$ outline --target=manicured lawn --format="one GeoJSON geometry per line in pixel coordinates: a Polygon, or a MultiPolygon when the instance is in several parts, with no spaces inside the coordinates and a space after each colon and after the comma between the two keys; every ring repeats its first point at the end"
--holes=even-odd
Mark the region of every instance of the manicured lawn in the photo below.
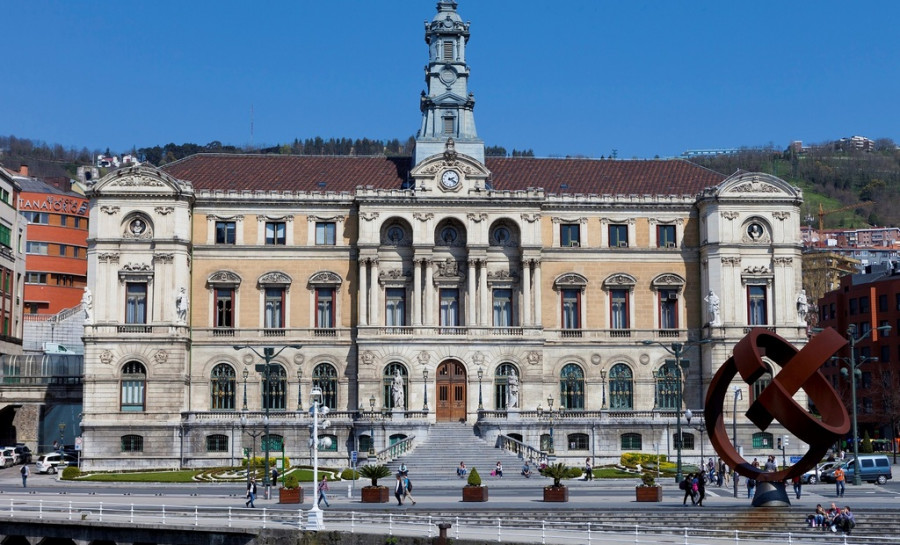
{"type": "MultiPolygon", "coordinates": [[[[215,470],[190,470],[147,472],[103,473],[89,475],[76,479],[86,481],[115,482],[181,483],[204,482],[242,482],[244,478],[243,473],[239,476],[234,476],[235,469],[227,470],[232,473],[231,477],[210,478],[210,474],[224,472],[220,469],[215,470]],[[195,479],[196,476],[205,474],[205,479],[195,479]]],[[[313,470],[306,468],[299,468],[292,471],[297,477],[300,482],[313,482],[313,470]]],[[[257,481],[262,483],[262,470],[256,472],[257,481]]],[[[320,469],[320,478],[323,473],[331,474],[329,470],[320,469]]],[[[281,482],[281,475],[278,480],[281,482]]]]}
{"type": "Polygon", "coordinates": [[[626,472],[616,468],[598,468],[593,470],[594,478],[640,478],[640,474],[626,472]]]}

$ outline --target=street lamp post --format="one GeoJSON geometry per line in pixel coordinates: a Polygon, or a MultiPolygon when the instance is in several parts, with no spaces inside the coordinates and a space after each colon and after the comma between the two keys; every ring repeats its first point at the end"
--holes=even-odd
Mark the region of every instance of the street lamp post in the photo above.
{"type": "Polygon", "coordinates": [[[555,448],[554,439],[554,430],[553,426],[554,422],[554,416],[553,405],[554,401],[551,394],[547,399],[549,410],[550,425],[549,429],[550,441],[548,452],[552,455],[555,453],[554,446],[555,448]]]}
{"type": "Polygon", "coordinates": [[[479,366],[477,373],[479,384],[479,393],[478,410],[481,411],[483,410],[482,383],[483,373],[483,369],[479,366]]]}
{"type": "MultiPolygon", "coordinates": [[[[272,360],[287,348],[300,349],[301,345],[291,345],[283,346],[276,351],[274,347],[264,347],[262,354],[250,345],[234,345],[233,349],[237,351],[245,348],[250,350],[259,357],[263,358],[265,364],[256,364],[255,371],[263,373],[263,398],[264,420],[264,436],[262,445],[265,451],[263,485],[266,489],[266,498],[270,498],[270,476],[269,455],[270,451],[269,418],[269,412],[271,403],[269,401],[270,377],[270,373],[272,369],[276,364],[272,364],[272,360]]],[[[246,404],[246,384],[245,386],[245,406],[246,404]]]]}
{"type": "Polygon", "coordinates": [[[247,474],[247,484],[249,489],[249,485],[253,460],[255,459],[255,450],[256,438],[261,436],[265,432],[255,431],[245,431],[249,424],[250,425],[246,410],[243,410],[240,420],[242,433],[245,433],[252,438],[252,448],[251,455],[248,459],[246,476],[247,474]]]}
{"type": "MultiPolygon", "coordinates": [[[[851,325],[847,331],[848,339],[851,350],[851,356],[849,360],[845,358],[836,358],[844,363],[845,367],[841,368],[840,373],[845,378],[849,378],[851,386],[852,432],[854,463],[853,485],[861,485],[861,478],[859,464],[857,401],[856,397],[857,379],[861,372],[859,368],[864,364],[870,361],[876,361],[878,358],[871,357],[858,360],[856,345],[871,335],[874,329],[869,329],[857,337],[855,325],[851,325]]],[[[891,329],[890,324],[874,328],[888,335],[891,329]]]]}
{"type": "Polygon", "coordinates": [[[681,358],[685,350],[688,346],[696,346],[709,343],[710,339],[703,339],[698,341],[691,341],[683,343],[678,342],[674,342],[668,345],[658,341],[648,340],[644,340],[641,344],[648,345],[658,345],[675,357],[674,362],[676,366],[676,400],[677,404],[676,417],[676,449],[677,453],[676,474],[675,479],[678,484],[683,480],[682,465],[682,458],[683,440],[681,426],[681,412],[683,392],[683,374],[689,366],[689,360],[681,358]]]}
{"type": "Polygon", "coordinates": [[[423,411],[428,412],[428,369],[423,369],[423,379],[424,387],[423,385],[424,394],[424,398],[423,411]]]}
{"type": "Polygon", "coordinates": [[[65,423],[60,422],[58,427],[59,427],[60,436],[59,441],[59,446],[60,450],[64,449],[64,432],[66,427],[65,423]]]}
{"type": "MultiPolygon", "coordinates": [[[[738,449],[738,444],[736,438],[736,411],[737,401],[742,398],[742,389],[735,385],[734,390],[733,419],[732,428],[733,433],[732,442],[735,449],[738,449]]],[[[738,486],[736,468],[732,468],[733,492],[734,497],[738,498],[738,486]]]]}
{"type": "Polygon", "coordinates": [[[375,452],[374,441],[374,432],[375,410],[375,405],[376,401],[374,396],[369,398],[370,411],[369,415],[370,421],[370,435],[369,456],[374,456],[375,452]]]}
{"type": "Polygon", "coordinates": [[[699,468],[704,473],[706,469],[704,465],[704,439],[703,435],[706,430],[705,422],[701,421],[695,426],[691,426],[691,422],[693,415],[692,410],[686,409],[684,415],[688,426],[697,430],[700,435],[700,463],[699,468]]]}

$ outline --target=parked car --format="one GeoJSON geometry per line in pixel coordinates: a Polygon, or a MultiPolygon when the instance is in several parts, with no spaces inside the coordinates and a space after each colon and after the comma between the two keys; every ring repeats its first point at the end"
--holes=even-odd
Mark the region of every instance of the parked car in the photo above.
{"type": "Polygon", "coordinates": [[[801,481],[805,484],[816,484],[821,480],[821,476],[823,472],[833,469],[841,463],[833,460],[829,462],[824,462],[819,464],[814,468],[808,471],[801,476],[801,481]]]}
{"type": "Polygon", "coordinates": [[[4,468],[9,467],[13,465],[13,458],[11,457],[6,456],[2,450],[0,450],[0,467],[4,468]]]}
{"type": "Polygon", "coordinates": [[[18,444],[14,447],[16,452],[19,456],[20,463],[32,463],[32,453],[29,447],[23,444],[18,444]]]}
{"type": "Polygon", "coordinates": [[[39,473],[46,473],[53,474],[65,467],[77,463],[75,458],[61,453],[41,454],[34,466],[39,473]]]}
{"type": "MultiPolygon", "coordinates": [[[[890,462],[886,455],[859,455],[860,469],[860,480],[868,482],[874,482],[880,484],[885,484],[887,480],[892,479],[892,472],[890,462]]],[[[848,483],[853,481],[855,471],[854,460],[849,460],[841,465],[845,473],[845,478],[848,483]]],[[[821,478],[822,482],[835,483],[834,473],[835,467],[822,473],[821,478]]]]}
{"type": "Polygon", "coordinates": [[[1,449],[4,459],[4,467],[9,467],[18,463],[19,463],[18,456],[15,451],[14,447],[2,447],[1,449]]]}

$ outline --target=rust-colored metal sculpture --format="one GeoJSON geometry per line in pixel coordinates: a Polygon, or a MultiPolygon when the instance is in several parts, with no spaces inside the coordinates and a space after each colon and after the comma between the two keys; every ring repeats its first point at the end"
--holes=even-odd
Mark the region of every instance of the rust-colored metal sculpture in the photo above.
{"type": "Polygon", "coordinates": [[[718,371],[711,382],[707,396],[705,414],[711,442],[718,455],[741,475],[762,482],[779,482],[801,475],[816,465],[835,441],[849,431],[850,423],[847,411],[834,389],[819,371],[825,361],[847,344],[846,340],[831,327],[813,337],[807,345],[799,351],[782,337],[760,328],[751,330],[735,347],[733,354],[718,371]],[[723,414],[724,405],[732,380],[739,374],[745,383],[752,384],[767,371],[762,355],[783,367],[751,405],[745,416],[763,431],[775,420],[800,439],[809,445],[809,449],[798,463],[776,472],[766,472],[749,464],[740,455],[728,436],[723,414]],[[821,415],[820,419],[811,414],[791,397],[802,387],[821,415]]]}

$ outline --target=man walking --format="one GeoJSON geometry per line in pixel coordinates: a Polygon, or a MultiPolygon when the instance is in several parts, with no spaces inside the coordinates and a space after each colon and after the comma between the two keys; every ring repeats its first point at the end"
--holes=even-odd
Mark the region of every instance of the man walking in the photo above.
{"type": "Polygon", "coordinates": [[[28,464],[23,464],[22,469],[21,467],[21,472],[23,487],[27,487],[27,480],[30,474],[30,468],[29,470],[28,464]]]}
{"type": "Polygon", "coordinates": [[[327,479],[327,475],[323,475],[323,476],[318,486],[318,496],[317,505],[320,505],[324,500],[326,507],[331,507],[327,499],[327,493],[329,489],[327,479]]]}
{"type": "Polygon", "coordinates": [[[255,478],[251,477],[251,478],[247,485],[247,493],[246,497],[248,498],[245,504],[246,507],[255,508],[254,500],[256,499],[257,489],[255,478]]]}
{"type": "Polygon", "coordinates": [[[396,477],[395,491],[394,495],[398,502],[398,505],[403,505],[403,496],[405,492],[405,486],[403,480],[403,475],[399,472],[396,477]]]}

